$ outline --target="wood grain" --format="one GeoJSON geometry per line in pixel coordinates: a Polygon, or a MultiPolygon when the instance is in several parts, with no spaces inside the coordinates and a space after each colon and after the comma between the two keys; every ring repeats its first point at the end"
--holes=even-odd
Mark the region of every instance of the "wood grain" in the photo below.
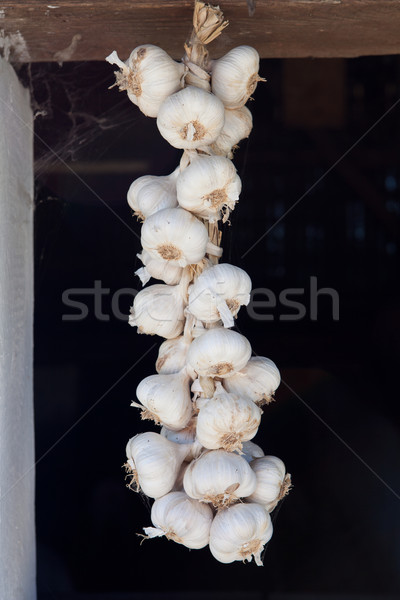
{"type": "MultiPolygon", "coordinates": [[[[183,43],[191,31],[192,2],[185,0],[168,0],[151,2],[140,0],[99,0],[88,2],[73,0],[56,1],[52,4],[36,0],[2,1],[0,8],[0,28],[6,35],[20,33],[26,44],[31,61],[103,60],[114,48],[125,59],[134,47],[143,43],[152,43],[162,46],[175,58],[181,58],[183,43]]],[[[254,16],[250,17],[247,0],[226,0],[219,3],[231,24],[219,39],[212,44],[212,54],[217,57],[236,45],[245,43],[255,46],[262,57],[278,58],[295,57],[353,57],[365,55],[400,54],[400,0],[256,0],[254,16]]],[[[27,61],[26,54],[22,54],[22,60],[27,61]]],[[[18,50],[13,56],[18,59],[18,50]]]]}

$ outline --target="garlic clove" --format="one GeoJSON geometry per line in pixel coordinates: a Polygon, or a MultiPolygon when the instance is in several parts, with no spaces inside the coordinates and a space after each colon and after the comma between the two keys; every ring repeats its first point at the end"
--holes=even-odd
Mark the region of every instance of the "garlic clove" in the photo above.
{"type": "Polygon", "coordinates": [[[213,515],[211,508],[190,498],[183,492],[176,491],[168,494],[154,502],[151,512],[151,519],[154,527],[143,528],[146,536],[150,538],[163,536],[187,547],[193,549],[199,549],[204,547],[208,544],[210,528],[212,523],[213,515]]]}
{"type": "Polygon", "coordinates": [[[187,357],[188,366],[200,376],[226,378],[230,377],[245,367],[251,355],[251,346],[247,339],[242,335],[229,329],[218,327],[216,328],[207,330],[199,337],[193,340],[189,349],[187,357]]]}
{"type": "Polygon", "coordinates": [[[183,78],[187,69],[184,65],[173,60],[162,48],[149,44],[144,44],[134,49],[125,63],[119,59],[118,54],[114,51],[107,57],[106,61],[119,67],[120,71],[116,73],[116,83],[120,90],[126,90],[129,98],[146,116],[156,117],[163,102],[171,95],[183,87],[183,78]]]}
{"type": "Polygon", "coordinates": [[[132,480],[128,487],[138,492],[140,488],[148,497],[157,498],[163,496],[169,492],[173,487],[180,469],[188,450],[183,444],[175,444],[159,434],[154,432],[140,433],[129,440],[126,447],[127,463],[127,470],[132,480]]]}
{"type": "Polygon", "coordinates": [[[172,430],[179,431],[187,426],[192,415],[192,406],[189,383],[190,378],[184,369],[180,372],[175,374],[162,374],[152,375],[147,377],[139,383],[136,392],[137,397],[141,404],[133,402],[132,405],[141,409],[143,419],[152,419],[157,423],[161,423],[172,430]]]}
{"type": "Polygon", "coordinates": [[[223,508],[232,504],[242,498],[250,495],[256,486],[256,479],[249,464],[241,457],[236,454],[222,450],[213,450],[201,454],[199,458],[191,462],[185,472],[183,480],[184,490],[189,496],[202,502],[210,503],[217,508],[223,508]]]}
{"type": "Polygon", "coordinates": [[[241,140],[249,136],[253,126],[253,121],[251,111],[245,106],[235,109],[225,109],[225,119],[223,128],[220,134],[214,143],[210,146],[210,150],[214,152],[217,155],[225,156],[231,159],[233,158],[233,152],[241,140]]]}
{"type": "Polygon", "coordinates": [[[127,200],[135,215],[143,221],[148,217],[160,210],[167,208],[173,208],[178,205],[176,191],[176,180],[179,173],[179,166],[174,172],[166,176],[157,176],[147,175],[137,178],[130,186],[127,195],[127,200]]]}
{"type": "Polygon", "coordinates": [[[193,149],[210,144],[216,140],[222,129],[224,122],[224,107],[221,101],[214,95],[194,86],[189,86],[184,89],[168,97],[160,107],[157,119],[157,126],[162,136],[174,147],[185,149],[193,149]]]}
{"type": "Polygon", "coordinates": [[[222,319],[223,323],[225,327],[231,327],[235,324],[233,319],[237,314],[242,305],[246,305],[250,302],[251,283],[251,279],[244,270],[229,264],[218,264],[202,272],[189,290],[189,294],[188,311],[198,319],[206,323],[211,323],[222,319]]]}
{"type": "Polygon", "coordinates": [[[221,383],[217,382],[215,395],[203,404],[199,406],[196,431],[198,440],[205,448],[212,449],[222,448],[230,452],[237,450],[241,451],[243,442],[250,440],[256,435],[261,420],[262,410],[249,398],[236,396],[228,393],[223,389],[221,383]]]}
{"type": "Polygon", "coordinates": [[[265,456],[255,459],[249,464],[256,474],[257,482],[256,488],[253,493],[249,496],[248,500],[263,505],[268,512],[272,512],[282,498],[289,493],[291,486],[291,478],[290,474],[286,474],[286,469],[284,464],[279,458],[272,456],[265,456]]]}
{"type": "Polygon", "coordinates": [[[262,566],[261,554],[265,544],[272,538],[273,528],[269,513],[260,504],[237,504],[217,513],[212,523],[210,531],[209,547],[214,558],[223,563],[230,563],[236,561],[251,561],[253,557],[258,566],[262,566]]]}
{"type": "Polygon", "coordinates": [[[245,367],[238,373],[225,382],[224,386],[227,391],[239,395],[245,395],[250,398],[259,405],[268,404],[274,400],[274,394],[279,385],[281,380],[279,371],[274,362],[267,358],[258,356],[251,358],[245,367]]]}
{"type": "Polygon", "coordinates": [[[259,56],[257,51],[252,47],[243,45],[233,49],[220,59],[211,62],[212,78],[212,91],[224,104],[226,108],[235,109],[242,107],[247,101],[255,90],[258,82],[264,80],[258,76],[259,64],[259,56]]]}
{"type": "Polygon", "coordinates": [[[209,240],[206,227],[191,213],[181,208],[172,208],[159,211],[147,218],[142,227],[141,236],[142,245],[151,257],[179,267],[197,263],[204,258],[209,240]]]}
{"type": "Polygon", "coordinates": [[[201,157],[194,161],[178,175],[176,186],[178,202],[181,207],[211,222],[215,222],[223,216],[224,222],[229,218],[229,211],[233,210],[241,192],[241,181],[232,162],[223,156],[201,157]]]}

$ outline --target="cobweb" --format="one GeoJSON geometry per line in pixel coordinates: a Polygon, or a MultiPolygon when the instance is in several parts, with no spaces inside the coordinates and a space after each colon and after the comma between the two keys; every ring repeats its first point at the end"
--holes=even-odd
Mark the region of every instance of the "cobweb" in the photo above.
{"type": "Polygon", "coordinates": [[[113,130],[113,143],[117,142],[118,136],[125,132],[128,126],[134,126],[138,116],[126,94],[120,94],[115,90],[108,89],[114,82],[113,70],[107,63],[97,62],[81,62],[79,63],[66,63],[61,67],[56,63],[32,63],[24,65],[19,69],[19,76],[25,86],[29,87],[34,115],[35,137],[35,176],[38,181],[59,162],[70,164],[83,158],[93,160],[99,159],[108,149],[107,143],[98,143],[100,139],[105,137],[106,132],[113,130]]]}

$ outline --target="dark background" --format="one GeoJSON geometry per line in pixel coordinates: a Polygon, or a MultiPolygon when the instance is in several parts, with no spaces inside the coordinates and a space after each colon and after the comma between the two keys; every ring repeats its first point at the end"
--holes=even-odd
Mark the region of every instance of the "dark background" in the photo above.
{"type": "Polygon", "coordinates": [[[254,288],[267,288],[277,296],[287,288],[305,289],[291,299],[303,302],[307,314],[300,320],[284,320],[297,311],[277,305],[274,309],[252,304],[257,320],[242,308],[237,328],[249,338],[256,353],[272,358],[281,370],[283,381],[255,439],[267,453],[281,457],[292,474],[294,487],[274,519],[275,532],[264,556],[264,568],[238,563],[218,564],[206,549],[194,552],[160,538],[141,545],[137,533],[150,524],[149,504],[124,486],[125,443],[133,434],[154,428],[129,406],[141,378],[153,373],[160,339],[141,335],[112,313],[111,301],[118,289],[127,288],[118,301],[119,311],[126,316],[139,283],[137,277],[140,227],[126,203],[126,192],[133,179],[144,174],[167,174],[175,168],[181,155],[160,137],[154,119],[145,118],[118,89],[107,90],[114,80],[111,67],[104,63],[36,64],[20,73],[32,91],[36,114],[35,325],[35,401],[36,423],[38,575],[39,599],[100,598],[175,597],[214,598],[333,598],[400,597],[399,355],[400,351],[399,227],[400,213],[399,188],[400,104],[400,58],[389,56],[346,60],[263,60],[260,74],[269,80],[257,88],[251,107],[255,129],[234,156],[243,184],[241,199],[223,233],[224,260],[240,266],[250,274],[254,288]],[[80,321],[62,320],[78,311],[62,304],[63,291],[73,288],[93,289],[95,280],[104,288],[100,319],[96,317],[93,293],[75,293],[74,299],[88,304],[88,316],[80,321]],[[310,277],[316,277],[318,288],[333,288],[339,296],[339,319],[334,319],[331,297],[319,294],[317,320],[310,319],[310,277]],[[248,253],[249,248],[270,228],[269,233],[248,253]],[[280,217],[301,198],[297,205],[277,224],[280,217]]]}

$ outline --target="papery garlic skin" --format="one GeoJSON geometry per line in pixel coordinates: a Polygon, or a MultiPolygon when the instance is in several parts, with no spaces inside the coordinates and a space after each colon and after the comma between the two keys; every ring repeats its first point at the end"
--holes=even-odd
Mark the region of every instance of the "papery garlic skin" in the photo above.
{"type": "Polygon", "coordinates": [[[183,444],[175,444],[159,434],[154,432],[140,433],[129,440],[126,447],[127,463],[134,482],[146,495],[152,498],[157,498],[163,496],[169,492],[173,487],[180,469],[188,450],[183,444]]]}
{"type": "Polygon", "coordinates": [[[130,186],[127,195],[127,200],[135,215],[143,221],[148,217],[160,210],[167,208],[175,208],[178,204],[176,190],[176,182],[179,171],[179,166],[174,172],[166,176],[157,176],[147,175],[137,178],[130,186]]]}
{"type": "Polygon", "coordinates": [[[159,211],[146,219],[142,227],[141,236],[141,242],[144,249],[155,259],[164,261],[178,267],[182,267],[199,262],[205,255],[209,241],[207,228],[193,214],[181,208],[173,208],[159,211]]]}
{"type": "Polygon", "coordinates": [[[236,504],[217,513],[212,523],[209,544],[210,550],[215,559],[223,563],[230,563],[236,561],[251,561],[253,557],[258,566],[262,566],[261,554],[265,544],[272,538],[273,528],[270,516],[264,507],[258,504],[236,504]]]}
{"type": "Polygon", "coordinates": [[[179,206],[213,223],[223,217],[224,222],[229,218],[229,211],[233,210],[241,192],[241,181],[232,162],[228,158],[221,156],[204,156],[195,160],[185,169],[179,175],[176,182],[176,189],[179,206]]]}
{"type": "Polygon", "coordinates": [[[199,549],[204,547],[208,544],[210,528],[212,523],[213,515],[211,508],[190,498],[183,492],[171,492],[162,498],[157,499],[152,506],[151,515],[151,519],[154,527],[148,527],[143,529],[147,537],[159,537],[163,536],[187,547],[193,549],[199,549]]]}
{"type": "Polygon", "coordinates": [[[162,343],[159,349],[158,357],[156,363],[156,372],[165,374],[176,373],[180,371],[185,367],[187,354],[190,344],[190,340],[183,335],[176,338],[168,340],[162,343]]]}
{"type": "Polygon", "coordinates": [[[247,441],[243,443],[241,451],[241,456],[249,463],[255,459],[265,456],[263,449],[258,445],[251,441],[247,441]]]}
{"type": "Polygon", "coordinates": [[[249,136],[253,126],[253,121],[251,112],[245,105],[237,109],[225,109],[225,117],[224,126],[220,134],[214,143],[210,147],[215,154],[225,156],[231,159],[233,158],[233,150],[236,149],[238,143],[249,136]]]}
{"type": "Polygon", "coordinates": [[[273,396],[281,381],[279,370],[273,361],[265,357],[256,356],[251,358],[245,367],[238,373],[225,382],[224,387],[229,392],[240,395],[244,394],[260,405],[269,403],[273,400],[273,396]]]}
{"type": "Polygon", "coordinates": [[[202,502],[207,502],[218,508],[226,507],[242,498],[250,495],[255,488],[256,482],[255,475],[248,463],[237,454],[220,450],[213,450],[202,454],[199,458],[191,462],[185,472],[183,480],[184,490],[189,496],[202,502]]]}
{"type": "Polygon", "coordinates": [[[225,328],[234,326],[234,318],[237,314],[241,306],[249,303],[252,284],[251,280],[245,271],[235,266],[228,264],[217,264],[201,273],[193,285],[189,287],[188,311],[198,319],[206,323],[212,323],[222,319],[225,328]]]}
{"type": "Polygon", "coordinates": [[[149,44],[143,44],[134,49],[125,63],[119,59],[118,54],[114,51],[105,59],[108,63],[117,65],[120,69],[116,74],[116,81],[120,90],[126,90],[129,98],[146,116],[156,117],[163,102],[171,95],[183,87],[183,77],[186,70],[184,65],[173,60],[162,48],[149,44]]]}
{"type": "Polygon", "coordinates": [[[136,393],[141,405],[133,401],[132,405],[143,409],[142,418],[154,419],[156,423],[161,423],[170,429],[177,431],[186,427],[191,419],[192,413],[192,406],[189,383],[190,379],[185,370],[179,373],[166,375],[162,374],[152,375],[147,377],[139,383],[136,393]]]}
{"type": "Polygon", "coordinates": [[[181,280],[183,272],[183,268],[169,263],[165,261],[156,259],[150,256],[149,253],[144,250],[137,256],[145,266],[135,271],[135,273],[140,279],[143,286],[149,281],[151,277],[164,281],[167,285],[177,285],[181,280]]]}
{"type": "Polygon", "coordinates": [[[201,404],[197,420],[197,437],[199,441],[205,448],[212,449],[222,448],[230,452],[242,449],[242,443],[251,439],[256,435],[261,419],[262,411],[252,400],[227,393],[222,387],[221,383],[217,382],[216,392],[213,397],[206,402],[201,404]]]}
{"type": "Polygon", "coordinates": [[[136,294],[129,318],[129,325],[137,327],[139,333],[144,333],[150,335],[157,335],[169,339],[177,337],[182,333],[184,326],[184,309],[186,304],[184,295],[180,285],[172,286],[161,284],[155,284],[144,289],[136,294]]]}
{"type": "Polygon", "coordinates": [[[250,464],[257,477],[257,482],[256,489],[247,500],[263,505],[268,512],[272,512],[278,503],[289,491],[291,487],[291,479],[290,474],[286,474],[286,469],[282,460],[274,456],[266,456],[254,459],[250,464]]]}
{"type": "Polygon", "coordinates": [[[157,126],[162,136],[175,148],[192,149],[208,145],[215,141],[221,132],[224,122],[224,107],[222,103],[215,95],[193,86],[189,86],[184,89],[168,97],[161,106],[157,118],[157,126]]]}
{"type": "Polygon", "coordinates": [[[257,51],[252,47],[243,45],[233,49],[220,59],[211,62],[212,76],[212,91],[224,104],[226,108],[235,109],[242,107],[252,95],[256,88],[257,82],[261,80],[258,74],[259,66],[259,56],[257,51]]]}
{"type": "Polygon", "coordinates": [[[194,416],[186,426],[186,427],[180,430],[171,430],[164,426],[161,428],[160,434],[173,442],[186,445],[188,449],[187,455],[185,457],[185,461],[191,461],[199,456],[204,449],[196,437],[196,424],[197,420],[194,416]]]}
{"type": "Polygon", "coordinates": [[[251,355],[251,347],[249,341],[242,335],[229,329],[218,327],[218,328],[207,330],[199,337],[193,340],[188,352],[187,359],[187,363],[192,370],[200,376],[226,378],[230,377],[245,367],[251,355]]]}

